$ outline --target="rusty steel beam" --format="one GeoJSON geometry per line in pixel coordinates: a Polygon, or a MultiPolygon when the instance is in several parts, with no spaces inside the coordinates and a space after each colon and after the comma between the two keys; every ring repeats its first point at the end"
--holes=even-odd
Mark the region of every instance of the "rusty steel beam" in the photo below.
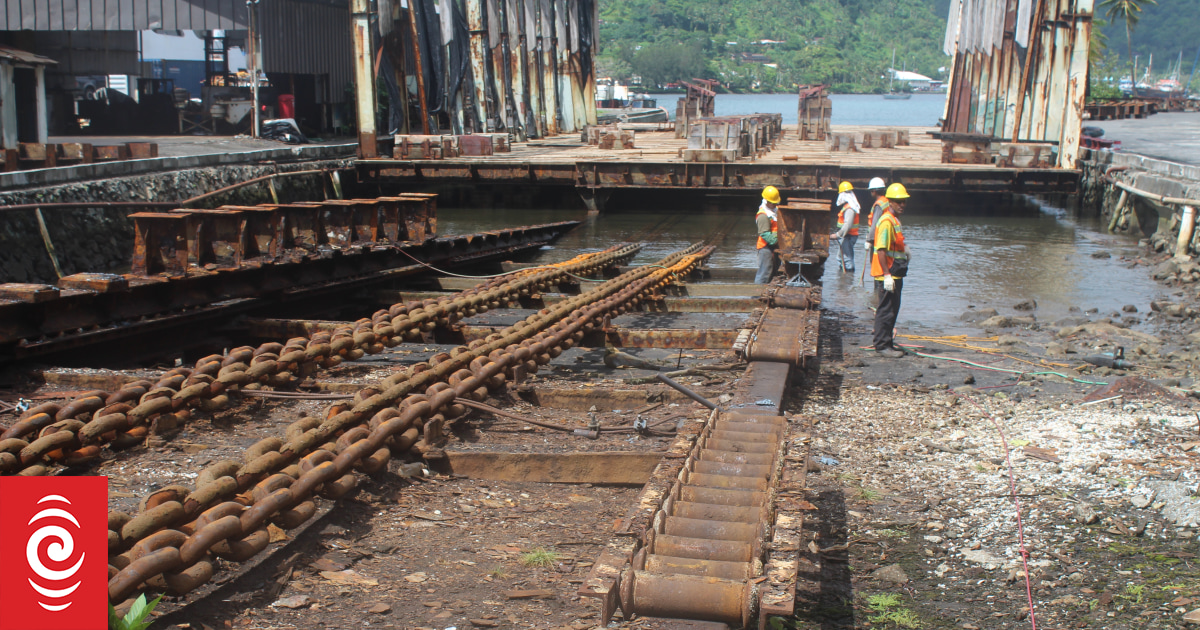
{"type": "Polygon", "coordinates": [[[510,255],[518,251],[537,248],[569,231],[579,222],[564,222],[469,235],[436,238],[420,243],[362,249],[331,257],[326,256],[212,271],[195,271],[171,277],[131,278],[90,289],[53,290],[53,297],[43,291],[25,301],[7,300],[0,304],[0,361],[20,359],[220,316],[225,316],[271,302],[285,302],[345,291],[404,276],[425,273],[427,268],[412,259],[443,266],[510,255]]]}
{"type": "MultiPolygon", "coordinates": [[[[580,342],[580,347],[608,347],[679,349],[730,349],[737,336],[737,330],[648,329],[611,329],[606,332],[602,331],[590,331],[580,342]]],[[[464,343],[482,339],[501,330],[501,327],[483,326],[462,326],[456,330],[462,337],[464,343]]]]}
{"type": "Polygon", "coordinates": [[[917,191],[1046,193],[1077,192],[1080,179],[1079,170],[1014,168],[966,169],[951,165],[936,167],[839,166],[824,164],[777,163],[604,162],[566,161],[560,163],[490,162],[486,159],[421,161],[377,159],[356,162],[363,180],[385,183],[482,182],[517,184],[530,183],[569,185],[584,189],[689,189],[705,192],[755,192],[769,184],[791,192],[832,192],[843,178],[854,180],[879,176],[917,191]]]}
{"type": "Polygon", "coordinates": [[[486,67],[487,63],[486,42],[487,29],[484,23],[484,13],[483,0],[466,0],[466,9],[470,41],[469,52],[469,58],[472,76],[472,84],[474,88],[475,120],[474,131],[479,132],[492,131],[489,121],[491,119],[486,91],[487,79],[486,67]]]}
{"type": "Polygon", "coordinates": [[[625,451],[550,453],[512,453],[446,450],[444,462],[435,466],[439,471],[474,479],[544,483],[643,485],[664,456],[659,452],[631,452],[625,451]]]}
{"type": "Polygon", "coordinates": [[[363,158],[373,158],[378,156],[377,140],[375,79],[373,69],[373,60],[372,35],[370,22],[372,15],[369,0],[352,0],[350,4],[354,58],[354,81],[359,147],[359,156],[363,158]]]}

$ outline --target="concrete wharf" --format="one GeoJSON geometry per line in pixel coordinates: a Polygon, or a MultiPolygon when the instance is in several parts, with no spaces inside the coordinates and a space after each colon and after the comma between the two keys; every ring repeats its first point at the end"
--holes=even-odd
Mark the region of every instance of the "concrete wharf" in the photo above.
{"type": "MultiPolygon", "coordinates": [[[[355,163],[364,181],[400,184],[470,183],[574,186],[589,203],[591,194],[619,189],[684,188],[708,192],[749,192],[771,184],[788,191],[812,193],[833,191],[842,179],[860,185],[877,176],[919,191],[1043,193],[1075,193],[1080,176],[1077,170],[1041,168],[1003,168],[988,164],[942,164],[943,142],[929,134],[935,128],[908,127],[911,145],[888,148],[866,148],[851,152],[829,151],[824,141],[800,141],[797,125],[787,125],[773,148],[757,159],[744,158],[728,162],[684,162],[682,155],[687,142],[670,131],[636,131],[635,149],[599,149],[574,136],[559,136],[535,141],[511,143],[511,151],[490,156],[431,160],[382,158],[358,159],[355,163]]],[[[881,128],[858,126],[834,126],[833,134],[860,134],[881,128]]]]}

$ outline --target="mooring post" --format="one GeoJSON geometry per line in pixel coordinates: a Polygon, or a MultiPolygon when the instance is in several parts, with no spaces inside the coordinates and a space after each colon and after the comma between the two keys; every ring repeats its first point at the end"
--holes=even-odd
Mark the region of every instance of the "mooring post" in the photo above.
{"type": "Polygon", "coordinates": [[[611,191],[606,189],[594,188],[579,188],[578,191],[587,209],[589,215],[597,215],[603,210],[609,198],[611,191]]]}

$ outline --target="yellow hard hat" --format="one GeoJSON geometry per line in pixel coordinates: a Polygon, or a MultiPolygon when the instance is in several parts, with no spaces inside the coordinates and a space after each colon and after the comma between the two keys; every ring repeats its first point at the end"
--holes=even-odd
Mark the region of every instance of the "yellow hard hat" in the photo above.
{"type": "Polygon", "coordinates": [[[838,192],[841,193],[854,190],[852,184],[848,181],[842,181],[838,187],[838,192]]]}
{"type": "Polygon", "coordinates": [[[889,199],[893,199],[900,200],[909,198],[909,195],[903,185],[899,183],[890,184],[886,190],[885,196],[889,199]]]}
{"type": "Polygon", "coordinates": [[[772,186],[766,186],[762,192],[762,198],[768,202],[774,204],[780,203],[781,199],[780,194],[776,187],[772,186]]]}

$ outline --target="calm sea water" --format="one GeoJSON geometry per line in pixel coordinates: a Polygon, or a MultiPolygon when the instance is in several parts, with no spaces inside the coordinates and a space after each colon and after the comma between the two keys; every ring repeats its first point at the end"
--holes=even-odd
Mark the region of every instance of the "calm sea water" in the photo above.
{"type": "MultiPolygon", "coordinates": [[[[1145,313],[1151,300],[1160,297],[1157,285],[1145,281],[1146,270],[1127,261],[1139,255],[1134,238],[1107,234],[1095,221],[1076,219],[1064,210],[1046,206],[1027,215],[1011,217],[956,216],[922,211],[920,199],[914,199],[902,219],[906,238],[915,256],[904,290],[900,325],[954,329],[959,316],[971,306],[996,308],[1003,313],[1017,314],[1009,307],[1029,298],[1038,301],[1037,318],[1047,322],[1068,315],[1070,307],[1096,308],[1106,315],[1130,303],[1145,313]],[[1110,259],[1091,256],[1108,252],[1110,259]]],[[[549,209],[472,209],[438,208],[439,233],[452,234],[579,218],[583,224],[537,255],[537,262],[557,262],[584,252],[643,238],[647,231],[656,231],[633,262],[644,265],[710,236],[714,231],[728,231],[710,261],[714,268],[755,268],[753,207],[740,216],[726,211],[665,208],[657,213],[611,210],[589,218],[581,212],[549,209]]],[[[859,273],[841,273],[836,248],[825,267],[823,300],[827,307],[869,314],[859,273]]],[[[863,252],[859,243],[856,264],[861,271],[863,252]]]]}
{"type": "MultiPolygon", "coordinates": [[[[943,114],[946,94],[914,94],[910,100],[888,100],[879,95],[832,95],[832,124],[841,125],[934,126],[943,114]]],[[[744,95],[722,95],[715,97],[715,115],[732,115],[756,113],[782,113],[784,124],[797,124],[798,95],[794,94],[744,95]]],[[[675,94],[650,95],[673,116],[679,95],[675,94]]]]}

